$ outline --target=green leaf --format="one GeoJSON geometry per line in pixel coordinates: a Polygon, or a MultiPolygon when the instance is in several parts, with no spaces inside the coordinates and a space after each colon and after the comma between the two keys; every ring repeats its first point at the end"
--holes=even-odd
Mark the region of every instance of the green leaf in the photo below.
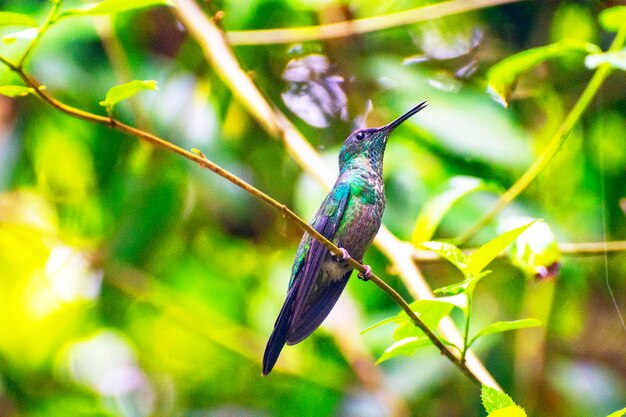
{"type": "Polygon", "coordinates": [[[483,406],[487,412],[489,414],[493,412],[508,407],[516,405],[511,398],[507,394],[502,391],[496,389],[483,384],[481,391],[481,398],[483,406]]]}
{"type": "Polygon", "coordinates": [[[626,413],[626,408],[624,408],[622,409],[612,413],[606,417],[621,417],[625,415],[626,413]]]}
{"type": "Polygon", "coordinates": [[[414,245],[430,240],[433,236],[443,217],[458,200],[474,192],[484,190],[495,190],[494,186],[490,185],[478,178],[465,176],[455,176],[448,181],[446,189],[436,195],[425,203],[416,221],[411,240],[414,245]]]}
{"type": "Polygon", "coordinates": [[[408,337],[400,340],[395,343],[385,350],[383,354],[376,362],[377,365],[383,362],[396,356],[401,355],[410,356],[414,354],[417,349],[431,345],[431,340],[424,336],[425,337],[408,337]]]}
{"type": "Polygon", "coordinates": [[[470,276],[476,276],[495,258],[521,234],[529,227],[537,221],[535,220],[525,225],[509,231],[502,234],[482,246],[471,255],[469,261],[467,268],[470,276]]]}
{"type": "MultiPolygon", "coordinates": [[[[517,238],[511,246],[509,254],[512,263],[521,269],[530,277],[543,279],[553,277],[558,273],[560,260],[561,256],[556,239],[549,225],[545,222],[536,222],[517,238]]],[[[523,216],[514,216],[503,219],[498,225],[498,230],[509,230],[515,227],[528,223],[530,218],[523,216]]]]}
{"type": "Polygon", "coordinates": [[[31,28],[20,31],[8,34],[2,36],[2,40],[5,44],[9,44],[13,43],[18,40],[31,40],[38,36],[39,32],[37,28],[31,28]]]}
{"type": "Polygon", "coordinates": [[[384,325],[391,323],[397,322],[400,320],[397,315],[392,317],[389,317],[378,322],[368,327],[360,332],[361,336],[362,335],[384,325]]]}
{"type": "Polygon", "coordinates": [[[0,94],[9,97],[15,97],[26,96],[35,93],[34,89],[29,87],[18,85],[7,85],[3,86],[0,86],[0,94]]]}
{"type": "Polygon", "coordinates": [[[153,90],[157,90],[157,82],[153,80],[147,80],[143,81],[135,80],[134,81],[113,87],[107,92],[105,100],[101,101],[99,104],[111,111],[117,103],[133,96],[139,92],[146,89],[153,90]]]}
{"type": "Polygon", "coordinates": [[[482,271],[478,276],[469,278],[463,281],[433,290],[434,294],[441,294],[447,296],[452,296],[457,295],[463,293],[470,297],[477,283],[485,276],[491,273],[490,270],[482,271]]]}
{"type": "Polygon", "coordinates": [[[65,17],[85,15],[100,15],[115,14],[143,8],[156,6],[171,5],[171,0],[104,0],[99,2],[86,4],[80,7],[66,10],[59,17],[59,19],[65,17]]]}
{"type": "Polygon", "coordinates": [[[7,12],[0,12],[0,27],[14,26],[37,27],[37,22],[29,16],[24,14],[19,13],[7,12]]]}
{"type": "MultiPolygon", "coordinates": [[[[427,327],[435,332],[442,318],[450,314],[452,308],[456,306],[462,308],[467,305],[467,300],[463,301],[464,295],[456,298],[450,297],[444,297],[418,300],[410,304],[411,308],[427,327]]],[[[418,337],[424,337],[425,335],[421,329],[417,327],[409,317],[402,311],[398,316],[398,328],[394,331],[393,336],[394,340],[398,341],[407,337],[415,336],[418,337]]]]}
{"type": "Polygon", "coordinates": [[[527,417],[527,415],[523,409],[516,405],[511,406],[501,409],[497,410],[489,414],[488,413],[488,417],[527,417]]]}
{"type": "Polygon", "coordinates": [[[493,323],[487,326],[474,335],[469,342],[468,347],[472,345],[479,338],[487,335],[505,332],[507,331],[525,328],[541,326],[541,322],[536,319],[529,318],[513,321],[502,321],[493,323]]]}
{"type": "Polygon", "coordinates": [[[608,64],[613,68],[622,70],[626,71],[626,48],[619,51],[594,54],[588,55],[585,59],[585,64],[589,69],[594,69],[603,64],[608,64]]]}
{"type": "Polygon", "coordinates": [[[626,24],[626,6],[615,6],[610,8],[604,9],[599,15],[599,22],[602,27],[607,31],[614,32],[618,31],[622,25],[626,24]]]}
{"type": "Polygon", "coordinates": [[[493,66],[487,73],[487,77],[488,89],[502,99],[504,99],[511,84],[522,74],[528,71],[547,60],[568,55],[579,52],[588,53],[599,53],[603,51],[596,45],[591,43],[569,40],[564,40],[552,44],[526,50],[508,57],[493,66]]]}
{"type": "Polygon", "coordinates": [[[466,256],[459,248],[452,244],[444,242],[434,241],[424,242],[420,244],[422,246],[433,251],[448,260],[462,272],[464,276],[468,277],[468,266],[467,268],[468,261],[466,256]]]}

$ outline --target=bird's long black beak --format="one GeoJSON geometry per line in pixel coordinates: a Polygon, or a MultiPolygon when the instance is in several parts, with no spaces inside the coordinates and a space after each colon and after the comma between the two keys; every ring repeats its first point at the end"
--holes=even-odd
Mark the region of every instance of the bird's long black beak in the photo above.
{"type": "Polygon", "coordinates": [[[382,127],[381,131],[382,129],[388,135],[397,127],[406,120],[415,114],[422,110],[427,106],[427,102],[425,101],[419,104],[388,124],[382,127]]]}

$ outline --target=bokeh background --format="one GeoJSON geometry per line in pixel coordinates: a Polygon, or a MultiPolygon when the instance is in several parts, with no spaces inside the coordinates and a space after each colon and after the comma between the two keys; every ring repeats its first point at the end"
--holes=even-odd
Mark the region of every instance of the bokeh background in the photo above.
{"type": "MultiPolygon", "coordinates": [[[[180,157],[113,130],[68,117],[33,96],[16,99],[0,97],[0,416],[409,416],[484,416],[478,388],[431,347],[374,366],[374,362],[392,342],[393,325],[359,335],[367,327],[399,310],[376,286],[353,279],[328,322],[301,345],[285,349],[273,374],[261,378],[262,353],[283,300],[300,231],[285,218],[225,180],[180,157]]],[[[598,13],[618,1],[549,1],[508,4],[350,37],[294,44],[233,46],[237,58],[269,100],[290,118],[335,172],[340,143],[355,126],[384,124],[424,99],[431,105],[392,134],[385,161],[387,208],[383,222],[396,236],[409,241],[422,206],[452,184],[481,180],[490,186],[459,201],[445,216],[434,238],[454,238],[474,223],[540,154],[593,74],[584,64],[584,54],[573,53],[545,63],[520,77],[508,93],[508,107],[486,91],[485,78],[488,68],[511,54],[568,38],[593,42],[606,49],[615,35],[600,29],[598,13]]],[[[99,103],[111,86],[135,79],[156,79],[159,91],[146,91],[116,107],[118,118],[187,148],[194,148],[309,219],[326,191],[298,167],[279,140],[271,137],[251,118],[207,62],[170,7],[156,7],[104,17],[76,17],[53,26],[30,57],[26,69],[58,99],[77,107],[104,115],[99,103]]],[[[562,254],[559,274],[540,280],[505,259],[497,260],[477,290],[473,320],[477,327],[495,321],[537,316],[544,327],[487,338],[476,345],[477,354],[504,389],[532,416],[603,416],[626,405],[626,331],[619,312],[626,312],[626,255],[622,252],[588,256],[577,252],[562,254]]],[[[533,184],[494,222],[467,245],[482,244],[497,233],[497,224],[514,215],[545,219],[559,243],[620,241],[626,239],[626,75],[617,70],[607,81],[561,150],[533,184]]],[[[385,15],[426,4],[418,1],[229,0],[203,3],[206,13],[223,12],[220,24],[226,31],[300,26],[385,15]]],[[[441,260],[418,263],[433,289],[462,279],[457,271],[441,260]]],[[[364,261],[408,298],[408,292],[384,256],[373,247],[364,261]]],[[[0,10],[25,13],[42,22],[51,4],[43,1],[0,1],[0,10]]],[[[18,42],[0,45],[0,55],[12,57],[24,46],[18,42]]],[[[1,84],[17,84],[16,76],[0,66],[1,84]]]]}

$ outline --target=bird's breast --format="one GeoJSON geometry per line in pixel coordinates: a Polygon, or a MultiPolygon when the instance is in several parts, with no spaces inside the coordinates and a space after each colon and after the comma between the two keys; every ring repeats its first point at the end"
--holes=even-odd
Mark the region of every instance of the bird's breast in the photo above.
{"type": "Polygon", "coordinates": [[[374,238],[380,227],[383,213],[385,206],[384,186],[381,178],[377,176],[364,177],[352,181],[351,186],[350,198],[342,219],[342,225],[339,229],[335,239],[337,244],[343,247],[356,259],[361,260],[366,249],[370,245],[374,238]]]}

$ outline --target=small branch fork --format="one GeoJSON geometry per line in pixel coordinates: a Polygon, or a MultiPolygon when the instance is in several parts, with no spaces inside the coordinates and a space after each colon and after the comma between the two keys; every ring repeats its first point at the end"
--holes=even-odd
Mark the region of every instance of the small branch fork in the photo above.
{"type": "MultiPolygon", "coordinates": [[[[199,150],[189,151],[159,137],[126,124],[112,117],[107,117],[88,112],[62,103],[51,95],[32,77],[25,73],[23,69],[0,56],[0,61],[6,65],[20,77],[41,99],[57,109],[73,117],[97,124],[105,125],[119,131],[139,138],[145,141],[180,155],[217,174],[256,197],[280,212],[304,231],[324,245],[331,252],[339,258],[345,257],[345,252],[319,233],[305,221],[284,205],[228,171],[209,160],[199,150]]],[[[449,349],[441,341],[411,309],[402,296],[375,274],[370,269],[349,256],[345,261],[362,276],[366,277],[389,295],[402,309],[417,327],[421,329],[443,355],[450,359],[455,365],[473,381],[480,384],[480,379],[449,349]]]]}

